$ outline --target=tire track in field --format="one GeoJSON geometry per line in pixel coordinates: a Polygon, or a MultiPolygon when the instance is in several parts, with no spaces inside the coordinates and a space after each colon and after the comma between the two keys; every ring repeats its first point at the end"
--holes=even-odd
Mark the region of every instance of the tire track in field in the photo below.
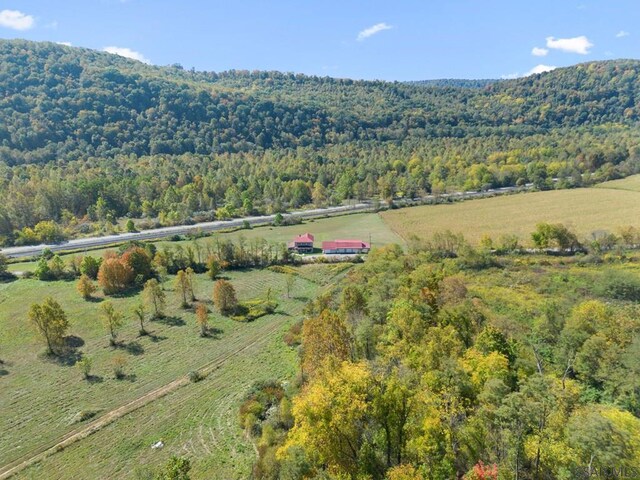
{"type": "MultiPolygon", "coordinates": [[[[82,427],[71,431],[59,438],[53,445],[40,447],[1,467],[0,468],[0,480],[7,479],[29,466],[39,462],[98,431],[122,417],[190,383],[188,376],[182,376],[175,380],[151,391],[105,414],[82,427]]],[[[282,317],[279,321],[275,321],[269,328],[256,330],[253,335],[248,338],[249,342],[201,367],[199,370],[202,375],[207,376],[220,367],[229,359],[252,347],[265,342],[270,339],[272,334],[281,327],[286,318],[282,317]]]]}

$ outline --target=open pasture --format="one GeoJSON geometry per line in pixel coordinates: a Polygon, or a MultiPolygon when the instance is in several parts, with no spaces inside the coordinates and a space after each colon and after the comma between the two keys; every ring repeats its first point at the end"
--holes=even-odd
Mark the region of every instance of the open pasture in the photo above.
{"type": "Polygon", "coordinates": [[[381,217],[393,231],[406,240],[412,234],[428,239],[434,232],[446,230],[463,233],[466,239],[475,244],[486,234],[497,240],[502,234],[516,234],[524,244],[530,244],[530,235],[538,222],[562,223],[572,228],[580,238],[585,238],[595,231],[604,230],[615,232],[617,228],[625,226],[640,226],[640,192],[605,188],[586,188],[570,190],[560,190],[526,193],[431,206],[422,206],[382,212],[381,217]]]}
{"type": "MultiPolygon", "coordinates": [[[[100,295],[93,301],[84,301],[75,289],[75,282],[43,282],[33,279],[23,279],[0,285],[0,383],[0,404],[3,414],[0,418],[0,467],[55,443],[63,435],[82,427],[81,414],[90,412],[97,418],[118,407],[195,370],[215,363],[216,367],[203,382],[186,385],[105,427],[104,431],[90,436],[23,473],[28,478],[56,478],[129,478],[138,462],[155,466],[171,454],[188,454],[228,473],[224,478],[245,477],[254,455],[251,444],[244,439],[236,423],[237,404],[253,381],[269,378],[291,379],[295,371],[296,353],[284,344],[281,337],[290,324],[298,320],[304,304],[343,272],[328,264],[324,275],[314,270],[325,266],[312,266],[309,276],[301,265],[290,299],[286,294],[286,276],[266,269],[224,272],[235,287],[240,301],[263,298],[269,288],[279,304],[276,312],[249,323],[240,323],[218,315],[210,305],[210,325],[215,331],[209,338],[200,338],[193,311],[180,308],[179,294],[173,288],[174,277],[169,277],[163,286],[167,295],[167,317],[163,320],[148,322],[149,336],[138,337],[138,325],[130,312],[141,300],[139,293],[111,299],[115,307],[126,315],[125,325],[119,333],[120,347],[111,347],[99,315],[100,295]],[[45,348],[28,323],[28,309],[32,303],[41,301],[50,294],[61,303],[71,323],[69,332],[76,351],[63,361],[54,361],[44,355],[45,348]],[[91,358],[93,365],[91,381],[86,381],[73,363],[81,355],[91,358]],[[126,358],[125,379],[115,380],[110,362],[118,353],[126,358]],[[161,438],[168,446],[160,452],[152,451],[149,446],[161,438]],[[78,453],[65,460],[67,453],[76,449],[78,453]]],[[[204,275],[197,275],[195,288],[198,299],[209,302],[214,283],[204,275]]]]}
{"type": "Polygon", "coordinates": [[[596,188],[611,189],[625,190],[637,192],[640,192],[640,175],[634,175],[621,179],[604,182],[595,186],[596,188]]]}

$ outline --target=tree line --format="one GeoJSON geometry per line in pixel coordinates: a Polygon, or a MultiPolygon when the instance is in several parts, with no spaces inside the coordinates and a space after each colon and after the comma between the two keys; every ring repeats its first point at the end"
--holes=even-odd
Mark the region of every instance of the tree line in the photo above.
{"type": "Polygon", "coordinates": [[[331,146],[320,149],[272,150],[263,154],[246,153],[211,157],[195,155],[82,159],[59,164],[6,166],[0,162],[0,242],[6,245],[51,242],[74,236],[225,219],[247,215],[276,213],[311,205],[318,207],[340,204],[351,199],[370,199],[391,200],[400,197],[412,198],[454,190],[479,190],[532,183],[538,189],[579,187],[640,172],[639,133],[628,127],[610,127],[597,132],[584,130],[566,131],[517,139],[501,137],[455,139],[381,144],[367,143],[331,146]],[[118,219],[129,217],[128,225],[118,219]]]}

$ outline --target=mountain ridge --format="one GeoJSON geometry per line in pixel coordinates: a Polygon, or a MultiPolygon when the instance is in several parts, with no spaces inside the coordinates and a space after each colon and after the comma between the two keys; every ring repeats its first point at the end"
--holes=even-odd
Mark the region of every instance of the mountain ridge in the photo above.
{"type": "Polygon", "coordinates": [[[640,98],[640,82],[633,82],[640,74],[640,62],[626,60],[585,63],[530,77],[490,83],[478,88],[341,79],[274,72],[229,71],[220,73],[187,71],[176,67],[157,67],[103,52],[48,43],[5,40],[0,41],[0,159],[9,164],[36,163],[92,156],[230,153],[257,150],[333,145],[355,141],[402,141],[409,137],[428,138],[484,136],[496,133],[517,136],[541,133],[554,128],[636,121],[640,112],[634,98],[640,98]]]}

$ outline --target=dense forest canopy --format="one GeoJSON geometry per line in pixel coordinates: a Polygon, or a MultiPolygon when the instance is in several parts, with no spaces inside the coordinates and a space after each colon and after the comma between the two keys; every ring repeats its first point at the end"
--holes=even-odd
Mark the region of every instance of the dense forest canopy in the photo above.
{"type": "Polygon", "coordinates": [[[417,85],[447,87],[449,86],[471,88],[482,88],[493,83],[499,82],[501,80],[491,79],[435,79],[431,80],[411,81],[406,83],[417,85]]]}
{"type": "Polygon", "coordinates": [[[218,73],[188,71],[177,65],[166,67],[151,66],[111,54],[49,43],[1,40],[0,49],[0,244],[29,243],[63,236],[30,230],[41,221],[55,221],[69,235],[105,228],[119,217],[145,217],[159,224],[175,224],[213,216],[224,218],[240,214],[280,211],[309,204],[326,205],[352,198],[390,198],[456,189],[478,189],[534,182],[538,188],[552,188],[551,178],[559,178],[561,188],[638,172],[639,61],[627,60],[588,63],[515,80],[466,82],[407,83],[323,78],[288,73],[236,71],[218,73]]]}
{"type": "Polygon", "coordinates": [[[0,43],[0,87],[2,91],[0,138],[3,148],[2,157],[8,164],[66,160],[95,156],[238,152],[258,149],[337,144],[358,140],[402,140],[408,137],[431,138],[500,134],[519,135],[546,132],[549,128],[634,121],[639,113],[636,101],[640,87],[637,80],[640,61],[618,61],[591,63],[526,78],[489,84],[482,88],[459,88],[370,81],[342,80],[272,72],[195,73],[175,67],[155,67],[100,52],[46,43],[4,41],[0,43]]]}
{"type": "Polygon", "coordinates": [[[440,231],[429,240],[404,251],[396,244],[375,249],[363,264],[356,267],[329,293],[318,298],[306,308],[304,321],[292,327],[284,339],[300,348],[300,370],[295,387],[276,382],[257,384],[239,409],[241,424],[257,443],[259,456],[253,472],[254,479],[313,478],[412,480],[499,480],[529,479],[638,478],[640,463],[640,387],[638,369],[640,282],[634,265],[636,254],[622,250],[586,257],[493,256],[487,248],[471,249],[460,235],[440,231]]]}

